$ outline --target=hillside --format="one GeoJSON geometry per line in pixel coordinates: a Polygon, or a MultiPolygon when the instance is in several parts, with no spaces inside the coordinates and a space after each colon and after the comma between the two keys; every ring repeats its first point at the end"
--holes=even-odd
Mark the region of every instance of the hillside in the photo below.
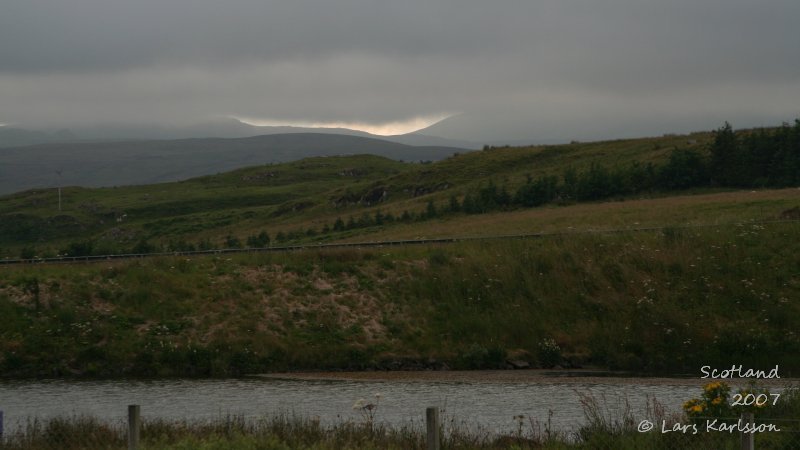
{"type": "MultiPolygon", "coordinates": [[[[0,265],[0,375],[9,376],[237,375],[250,372],[305,369],[503,368],[512,360],[540,367],[597,367],[649,373],[690,373],[702,364],[780,366],[782,375],[800,374],[797,299],[800,293],[797,234],[800,200],[796,184],[787,186],[782,165],[769,164],[730,185],[712,181],[721,175],[743,173],[743,165],[730,164],[715,172],[708,168],[724,149],[747,163],[745,143],[763,144],[749,132],[734,135],[725,127],[715,133],[524,148],[488,148],[427,164],[405,163],[371,155],[316,157],[288,163],[257,166],[180,182],[128,187],[63,189],[61,212],[56,189],[33,190],[0,197],[0,254],[7,258],[165,252],[248,247],[279,249],[285,245],[463,236],[488,238],[438,245],[163,256],[85,264],[0,265]],[[524,238],[498,238],[504,235],[529,235],[524,238]]],[[[760,134],[765,140],[796,132],[786,127],[760,134]]],[[[794,154],[775,152],[782,159],[794,154]]]]}
{"type": "Polygon", "coordinates": [[[581,234],[534,239],[478,241],[445,246],[304,251],[276,253],[164,257],[74,265],[4,266],[0,271],[0,376],[68,376],[239,375],[245,373],[303,369],[504,368],[507,360],[524,361],[536,367],[599,367],[648,373],[695,374],[699,366],[729,367],[733,363],[759,368],[780,365],[782,377],[800,375],[800,353],[798,296],[800,287],[796,222],[605,234],[581,234]]]}
{"type": "Polygon", "coordinates": [[[154,141],[138,141],[46,144],[41,145],[0,149],[0,195],[28,189],[61,186],[77,186],[88,187],[138,185],[182,180],[192,177],[218,173],[249,166],[285,162],[316,156],[371,154],[402,161],[438,160],[463,150],[458,148],[417,146],[406,145],[377,139],[343,135],[312,133],[291,133],[231,139],[212,138],[154,141]]]}
{"type": "MultiPolygon", "coordinates": [[[[265,230],[271,234],[315,228],[318,233],[326,224],[331,228],[337,218],[359,217],[380,211],[399,218],[404,212],[417,213],[425,209],[428,201],[444,206],[453,195],[460,198],[491,181],[512,190],[524,184],[528,175],[558,174],[569,167],[583,169],[598,162],[625,166],[633,161],[652,162],[664,161],[674,148],[701,148],[709,142],[710,134],[565,145],[515,148],[488,148],[484,151],[464,153],[429,164],[401,163],[374,156],[361,156],[314,158],[292,163],[257,166],[223,174],[197,178],[175,183],[95,189],[69,187],[62,189],[62,211],[58,210],[58,189],[32,190],[0,198],[0,248],[6,248],[5,256],[15,256],[21,247],[34,247],[54,255],[71,241],[92,240],[109,250],[131,247],[141,239],[166,244],[171,241],[196,242],[209,239],[218,248],[230,234],[244,241],[248,235],[265,230]]],[[[325,238],[338,239],[374,230],[360,230],[325,238]]]]}

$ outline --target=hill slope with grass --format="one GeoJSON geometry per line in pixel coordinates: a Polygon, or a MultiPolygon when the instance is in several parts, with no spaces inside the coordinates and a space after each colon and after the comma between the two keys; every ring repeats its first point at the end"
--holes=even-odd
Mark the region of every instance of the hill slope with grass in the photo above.
{"type": "MultiPolygon", "coordinates": [[[[425,210],[428,202],[445,206],[453,195],[462,200],[465,195],[491,182],[513,191],[525,183],[527,175],[558,175],[569,167],[583,169],[598,162],[615,165],[664,161],[674,148],[702,148],[711,137],[707,133],[694,136],[684,136],[553,146],[514,148],[488,148],[483,151],[464,153],[431,164],[401,163],[374,156],[360,156],[315,158],[289,163],[251,167],[224,174],[202,177],[174,183],[94,189],[66,187],[61,190],[61,211],[57,188],[31,190],[0,198],[0,251],[6,257],[15,256],[24,247],[36,248],[42,254],[53,255],[67,248],[70,242],[93,242],[97,248],[110,252],[130,251],[140,240],[166,248],[171,240],[196,244],[205,240],[215,247],[226,247],[228,235],[243,241],[250,235],[265,230],[274,237],[280,231],[304,235],[311,229],[320,233],[326,224],[332,228],[337,218],[347,221],[351,216],[357,221],[367,214],[373,217],[377,211],[400,218],[405,210],[413,215],[425,210]]],[[[336,240],[355,233],[342,233],[325,239],[336,240]]]]}
{"type": "Polygon", "coordinates": [[[800,375],[800,304],[797,222],[605,234],[573,234],[525,240],[497,240],[425,247],[329,250],[194,257],[162,257],[81,265],[8,266],[0,268],[0,372],[5,376],[135,376],[172,375],[219,376],[270,371],[322,369],[380,369],[505,368],[509,361],[524,361],[534,367],[598,367],[646,373],[696,374],[700,366],[729,367],[733,363],[763,369],[780,365],[782,376],[800,375]]]}
{"type": "MultiPolygon", "coordinates": [[[[732,135],[724,128],[710,134],[522,148],[489,148],[428,164],[408,164],[374,156],[325,157],[246,169],[174,183],[101,189],[64,189],[60,212],[56,190],[33,190],[0,198],[0,255],[19,257],[238,248],[460,236],[495,237],[446,245],[278,251],[257,253],[165,256],[87,264],[0,265],[0,373],[6,376],[234,375],[251,372],[306,369],[499,368],[522,362],[538,367],[597,367],[649,373],[695,373],[700,365],[771,367],[779,363],[782,375],[799,374],[800,262],[796,259],[800,190],[776,177],[784,168],[767,168],[760,179],[743,175],[732,185],[715,180],[742,168],[734,164],[716,171],[708,169],[724,150],[747,162],[749,132],[732,135]],[[498,235],[540,235],[500,240],[498,235]]],[[[793,128],[786,127],[766,134],[770,140],[793,128]]]]}
{"type": "MultiPolygon", "coordinates": [[[[501,229],[506,233],[585,228],[589,218],[575,224],[567,220],[527,227],[515,217],[557,217],[563,206],[585,205],[612,200],[640,200],[647,209],[647,200],[690,194],[709,194],[742,189],[785,188],[800,185],[800,171],[790,170],[800,162],[800,125],[767,131],[734,133],[728,128],[690,135],[549,146],[486,148],[427,164],[398,162],[377,156],[360,155],[310,158],[289,163],[264,165],[172,183],[93,189],[70,187],[59,189],[38,189],[0,197],[0,255],[8,258],[41,256],[134,253],[292,244],[458,235],[482,222],[488,232],[501,229]],[[780,151],[747,153],[767,145],[780,151]]],[[[779,218],[794,207],[790,192],[773,191],[774,205],[747,206],[747,218],[779,218]]],[[[611,221],[608,217],[593,221],[598,228],[671,225],[677,222],[661,216],[652,220],[611,221]]],[[[718,223],[722,220],[734,220],[739,212],[709,211],[694,223],[718,223]]],[[[720,197],[724,210],[737,201],[720,197]]]]}

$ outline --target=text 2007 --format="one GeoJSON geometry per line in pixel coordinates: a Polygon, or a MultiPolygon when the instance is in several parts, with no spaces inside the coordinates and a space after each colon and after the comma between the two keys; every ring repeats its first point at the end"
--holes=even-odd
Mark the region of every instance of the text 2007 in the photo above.
{"type": "Polygon", "coordinates": [[[772,397],[772,405],[774,406],[777,402],[781,394],[760,394],[756,395],[751,393],[746,394],[734,394],[733,399],[732,406],[749,406],[753,405],[761,407],[767,405],[770,401],[770,397],[772,397]]]}

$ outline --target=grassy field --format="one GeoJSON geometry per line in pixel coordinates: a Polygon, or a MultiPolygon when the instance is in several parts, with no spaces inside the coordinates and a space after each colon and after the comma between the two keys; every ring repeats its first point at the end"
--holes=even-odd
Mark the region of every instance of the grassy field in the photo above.
{"type": "Polygon", "coordinates": [[[298,232],[294,240],[342,240],[355,233],[319,234],[327,224],[330,228],[337,219],[359,218],[366,214],[373,216],[378,210],[398,218],[405,211],[415,214],[423,213],[429,201],[442,208],[452,196],[459,198],[491,181],[512,191],[524,183],[528,175],[560,174],[568,167],[581,169],[599,161],[610,167],[627,165],[634,161],[645,163],[663,161],[674,148],[691,148],[702,150],[712,137],[708,132],[688,135],[591,143],[517,148],[494,148],[462,154],[431,164],[402,163],[374,156],[324,157],[283,164],[261,166],[174,183],[95,189],[68,187],[62,189],[62,205],[59,211],[58,189],[34,190],[0,197],[0,257],[18,258],[24,248],[38,256],[54,256],[75,242],[92,242],[96,253],[128,252],[136,243],[144,240],[162,247],[179,242],[196,245],[201,242],[223,248],[229,235],[245,241],[247,237],[266,230],[273,238],[279,232],[298,232]]]}
{"type": "Polygon", "coordinates": [[[227,375],[291,369],[425,367],[429,360],[455,368],[503,368],[507,358],[524,359],[536,366],[594,366],[650,373],[694,373],[700,365],[743,364],[760,367],[781,366],[781,374],[800,372],[800,305],[800,265],[797,221],[607,234],[554,235],[537,239],[476,241],[443,246],[330,250],[195,257],[164,257],[80,265],[39,265],[0,268],[0,366],[5,376],[227,375]]]}
{"type": "Polygon", "coordinates": [[[657,198],[650,198],[556,206],[551,206],[475,215],[451,215],[435,220],[406,224],[398,224],[391,227],[376,227],[340,240],[344,242],[355,242],[463,236],[482,236],[542,233],[568,233],[610,230],[630,230],[639,228],[699,226],[780,220],[784,212],[800,205],[800,190],[792,188],[779,190],[743,191],[688,194],[657,198]]]}

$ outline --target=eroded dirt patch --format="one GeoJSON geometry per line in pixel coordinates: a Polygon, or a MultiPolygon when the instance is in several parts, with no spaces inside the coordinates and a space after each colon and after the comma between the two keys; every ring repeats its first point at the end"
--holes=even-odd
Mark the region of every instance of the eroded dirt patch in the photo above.
{"type": "Polygon", "coordinates": [[[268,286],[270,289],[260,289],[259,294],[259,316],[258,331],[271,334],[278,334],[290,328],[316,326],[323,322],[333,325],[341,329],[352,329],[359,326],[363,333],[363,338],[370,342],[386,338],[386,329],[381,323],[382,312],[379,300],[374,293],[361,287],[357,277],[343,273],[333,275],[316,268],[309,274],[304,277],[285,269],[279,265],[274,265],[267,268],[247,269],[242,272],[243,279],[254,286],[268,286]]]}

